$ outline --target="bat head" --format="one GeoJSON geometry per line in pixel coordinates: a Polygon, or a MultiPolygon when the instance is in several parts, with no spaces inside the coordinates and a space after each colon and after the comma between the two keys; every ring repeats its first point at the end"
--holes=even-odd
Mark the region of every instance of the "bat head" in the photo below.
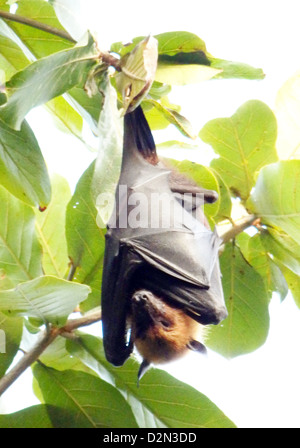
{"type": "Polygon", "coordinates": [[[148,369],[151,363],[156,364],[162,364],[179,358],[186,354],[189,349],[205,353],[206,349],[204,345],[195,339],[199,335],[201,327],[196,321],[192,319],[179,307],[172,306],[164,299],[155,295],[148,290],[138,290],[133,294],[131,302],[131,311],[130,320],[132,341],[143,359],[138,375],[139,380],[148,369]]]}

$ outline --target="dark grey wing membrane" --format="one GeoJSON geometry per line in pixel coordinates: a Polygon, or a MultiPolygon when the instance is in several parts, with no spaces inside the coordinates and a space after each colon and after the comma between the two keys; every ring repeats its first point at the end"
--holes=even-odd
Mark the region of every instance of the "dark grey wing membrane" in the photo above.
{"type": "Polygon", "coordinates": [[[192,200],[191,204],[182,206],[179,197],[175,197],[169,186],[169,171],[160,166],[149,163],[144,157],[153,159],[156,154],[154,142],[149,126],[140,107],[124,117],[124,142],[122,168],[119,183],[116,190],[116,207],[115,220],[110,221],[107,232],[102,285],[102,315],[104,347],[107,359],[115,365],[122,365],[132,350],[132,344],[126,340],[126,322],[130,307],[130,301],[136,287],[150,290],[158,296],[166,299],[183,308],[187,314],[203,324],[215,324],[226,317],[227,313],[224,302],[219,270],[218,251],[221,241],[216,234],[207,229],[206,223],[196,220],[193,216],[199,205],[192,200]],[[145,218],[140,225],[129,221],[136,207],[134,198],[140,197],[139,212],[145,218]],[[162,207],[154,207],[158,192],[164,199],[162,207]]]}

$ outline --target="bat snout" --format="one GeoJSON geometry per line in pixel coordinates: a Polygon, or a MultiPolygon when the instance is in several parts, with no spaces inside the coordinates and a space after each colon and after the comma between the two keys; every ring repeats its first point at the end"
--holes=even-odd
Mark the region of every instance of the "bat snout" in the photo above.
{"type": "Polygon", "coordinates": [[[141,302],[146,302],[150,301],[151,302],[155,299],[153,295],[150,291],[144,290],[141,290],[137,291],[133,294],[132,299],[133,301],[138,303],[141,302]]]}

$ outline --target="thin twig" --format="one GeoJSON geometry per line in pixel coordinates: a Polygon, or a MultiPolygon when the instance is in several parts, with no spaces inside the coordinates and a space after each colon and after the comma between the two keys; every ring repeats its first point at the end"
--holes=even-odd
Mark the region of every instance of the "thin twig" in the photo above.
{"type": "Polygon", "coordinates": [[[233,225],[231,229],[230,229],[222,235],[221,236],[223,243],[227,243],[229,241],[233,239],[239,234],[243,232],[246,229],[250,227],[254,224],[257,219],[257,215],[249,215],[241,220],[236,224],[233,225]]]}
{"type": "Polygon", "coordinates": [[[86,326],[101,320],[101,311],[97,310],[87,315],[77,319],[71,319],[62,327],[48,327],[41,338],[33,348],[25,354],[20,360],[5,376],[0,379],[0,397],[28,367],[35,362],[50,344],[55,340],[57,336],[70,336],[71,333],[79,327],[86,326]]]}
{"type": "MultiPolygon", "coordinates": [[[[16,22],[39,29],[43,31],[57,36],[65,39],[73,43],[77,43],[68,32],[59,29],[37,21],[26,17],[0,10],[0,15],[3,19],[12,21],[16,22]]],[[[105,63],[109,66],[113,66],[117,71],[121,71],[120,64],[120,60],[112,55],[108,52],[101,52],[99,55],[104,63],[105,63]]]]}
{"type": "Polygon", "coordinates": [[[3,19],[12,21],[16,22],[33,27],[65,39],[73,43],[76,43],[76,39],[75,41],[70,34],[65,31],[48,25],[29,18],[8,12],[0,10],[0,15],[3,19]]]}

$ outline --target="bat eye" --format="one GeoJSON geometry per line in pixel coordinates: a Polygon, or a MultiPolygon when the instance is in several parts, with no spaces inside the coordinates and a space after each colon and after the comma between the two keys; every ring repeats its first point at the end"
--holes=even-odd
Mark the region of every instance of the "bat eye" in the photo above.
{"type": "Polygon", "coordinates": [[[171,325],[170,321],[166,320],[161,320],[160,322],[161,326],[165,328],[165,329],[169,329],[171,326],[171,325]]]}

